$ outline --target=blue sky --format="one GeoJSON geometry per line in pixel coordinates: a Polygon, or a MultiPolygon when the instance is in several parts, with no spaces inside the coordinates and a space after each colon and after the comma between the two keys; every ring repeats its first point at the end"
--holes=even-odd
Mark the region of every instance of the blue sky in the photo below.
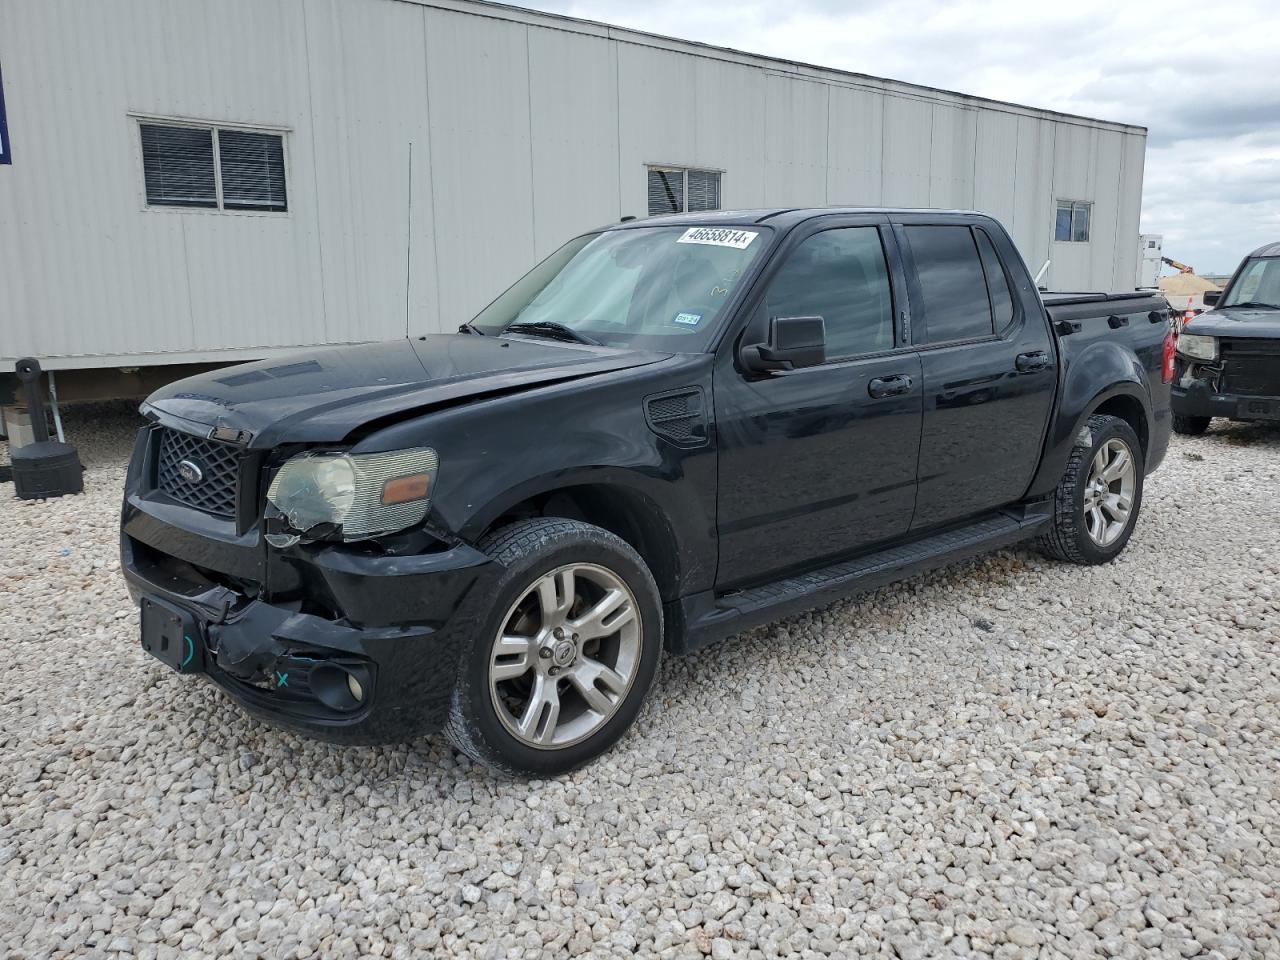
{"type": "Polygon", "coordinates": [[[711,0],[535,0],[521,5],[683,38],[1042,107],[1146,126],[1149,131],[1141,231],[1165,234],[1164,252],[1204,273],[1229,273],[1244,254],[1265,242],[1280,240],[1280,7],[1266,0],[1207,4],[1169,0],[1159,3],[1083,0],[1067,4],[955,0],[749,0],[728,3],[711,0]]]}

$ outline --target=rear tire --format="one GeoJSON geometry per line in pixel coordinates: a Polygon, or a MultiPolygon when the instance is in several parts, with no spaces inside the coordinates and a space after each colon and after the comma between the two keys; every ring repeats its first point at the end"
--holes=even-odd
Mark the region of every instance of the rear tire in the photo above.
{"type": "Polygon", "coordinates": [[[1087,421],[1092,440],[1089,447],[1078,446],[1073,449],[1063,476],[1054,494],[1052,527],[1037,540],[1039,548],[1052,558],[1083,565],[1095,565],[1110,562],[1123,550],[1131,535],[1140,511],[1143,486],[1144,462],[1141,445],[1133,429],[1126,421],[1114,416],[1094,415],[1087,421]]]}
{"type": "Polygon", "coordinates": [[[532,777],[554,776],[583,765],[609,749],[633,723],[656,674],[663,641],[662,605],[654,578],[640,556],[627,543],[608,531],[573,519],[541,518],[516,522],[485,537],[477,546],[502,566],[489,611],[462,655],[445,733],[454,746],[473,759],[504,773],[532,777]]]}
{"type": "Polygon", "coordinates": [[[1201,435],[1209,428],[1211,417],[1195,416],[1187,416],[1174,414],[1172,418],[1172,427],[1174,432],[1180,435],[1193,436],[1201,435]]]}

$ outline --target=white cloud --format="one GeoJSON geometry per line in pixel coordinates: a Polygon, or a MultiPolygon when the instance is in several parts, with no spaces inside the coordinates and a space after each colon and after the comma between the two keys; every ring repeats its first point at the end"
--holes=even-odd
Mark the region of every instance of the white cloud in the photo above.
{"type": "Polygon", "coordinates": [[[1211,5],[1172,0],[1157,4],[1088,0],[1064,4],[1030,4],[1022,0],[794,0],[786,4],[757,0],[730,3],[655,0],[642,4],[620,0],[533,0],[527,6],[743,50],[1111,120],[1140,124],[1149,129],[1142,231],[1165,234],[1165,253],[1207,272],[1229,272],[1243,255],[1261,243],[1280,239],[1280,50],[1280,13],[1270,0],[1228,0],[1211,5]]]}

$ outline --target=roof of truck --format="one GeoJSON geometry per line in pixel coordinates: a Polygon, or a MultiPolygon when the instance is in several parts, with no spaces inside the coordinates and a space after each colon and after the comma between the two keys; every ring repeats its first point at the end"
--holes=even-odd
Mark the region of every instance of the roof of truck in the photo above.
{"type": "Polygon", "coordinates": [[[632,228],[655,225],[695,226],[752,223],[773,223],[785,228],[818,215],[862,214],[883,215],[920,214],[937,215],[958,215],[991,219],[989,215],[971,210],[951,210],[927,208],[834,206],[830,207],[788,207],[721,210],[666,215],[630,220],[610,227],[632,228]]]}
{"type": "Polygon", "coordinates": [[[1249,254],[1247,258],[1268,257],[1280,257],[1280,241],[1266,244],[1258,248],[1249,254]]]}

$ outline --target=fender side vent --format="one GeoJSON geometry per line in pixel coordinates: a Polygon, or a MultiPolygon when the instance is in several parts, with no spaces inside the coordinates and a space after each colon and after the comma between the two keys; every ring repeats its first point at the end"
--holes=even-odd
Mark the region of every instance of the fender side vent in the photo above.
{"type": "Polygon", "coordinates": [[[644,402],[646,419],[650,428],[659,436],[679,446],[694,447],[706,444],[708,440],[706,409],[702,388],[682,388],[678,390],[647,396],[644,402]]]}

